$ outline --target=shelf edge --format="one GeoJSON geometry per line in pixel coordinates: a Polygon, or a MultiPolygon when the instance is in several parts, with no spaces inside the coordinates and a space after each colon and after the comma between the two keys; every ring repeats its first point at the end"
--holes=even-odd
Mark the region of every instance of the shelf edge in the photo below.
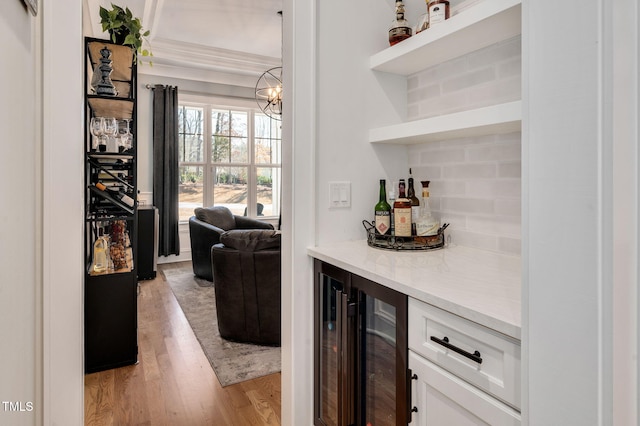
{"type": "Polygon", "coordinates": [[[414,144],[438,140],[445,140],[465,137],[507,133],[520,130],[522,115],[522,101],[514,101],[506,103],[465,111],[382,127],[369,130],[369,143],[414,144]]]}
{"type": "Polygon", "coordinates": [[[484,2],[470,8],[451,18],[446,22],[423,32],[375,54],[370,57],[369,65],[371,70],[386,72],[401,75],[409,75],[431,66],[466,54],[503,40],[511,38],[521,33],[521,0],[505,0],[497,1],[493,0],[489,2],[484,2]],[[475,43],[463,42],[466,35],[475,43]],[[475,31],[482,33],[483,37],[474,36],[475,31]]]}

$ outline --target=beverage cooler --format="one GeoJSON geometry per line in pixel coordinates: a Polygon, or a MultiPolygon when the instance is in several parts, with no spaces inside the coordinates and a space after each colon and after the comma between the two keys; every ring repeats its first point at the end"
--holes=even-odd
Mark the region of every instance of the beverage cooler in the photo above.
{"type": "Polygon", "coordinates": [[[315,260],[315,361],[314,425],[319,426],[393,426],[406,425],[410,419],[410,373],[407,366],[407,296],[329,264],[315,260]]]}

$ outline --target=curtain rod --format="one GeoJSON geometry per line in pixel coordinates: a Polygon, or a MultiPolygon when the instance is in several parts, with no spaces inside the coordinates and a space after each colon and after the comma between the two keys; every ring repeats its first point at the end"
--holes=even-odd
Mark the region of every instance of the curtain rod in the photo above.
{"type": "Polygon", "coordinates": [[[165,85],[159,84],[155,84],[153,85],[149,84],[145,84],[144,88],[145,87],[147,89],[152,89],[156,86],[166,87],[165,85]]]}

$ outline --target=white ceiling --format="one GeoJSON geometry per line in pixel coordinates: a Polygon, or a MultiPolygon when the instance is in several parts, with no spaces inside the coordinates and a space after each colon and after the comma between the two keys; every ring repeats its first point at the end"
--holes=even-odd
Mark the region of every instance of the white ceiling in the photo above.
{"type": "MultiPolygon", "coordinates": [[[[134,15],[140,18],[144,29],[150,31],[149,42],[153,55],[154,65],[183,66],[252,75],[258,75],[267,69],[281,64],[282,18],[278,13],[282,8],[282,0],[117,0],[113,2],[122,7],[128,7],[134,15]]],[[[99,6],[110,8],[111,0],[85,0],[84,5],[85,33],[95,37],[108,37],[101,29],[99,14],[99,6]]]]}

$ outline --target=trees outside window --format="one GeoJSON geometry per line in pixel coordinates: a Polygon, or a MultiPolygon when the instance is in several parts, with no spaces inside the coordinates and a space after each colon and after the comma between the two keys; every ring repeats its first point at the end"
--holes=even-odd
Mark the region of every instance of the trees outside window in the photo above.
{"type": "Polygon", "coordinates": [[[280,123],[261,113],[259,109],[223,106],[213,103],[192,102],[181,99],[179,114],[179,168],[180,172],[179,201],[180,221],[187,221],[196,207],[219,205],[227,206],[234,214],[276,218],[280,213],[281,169],[281,136],[280,123]]]}

